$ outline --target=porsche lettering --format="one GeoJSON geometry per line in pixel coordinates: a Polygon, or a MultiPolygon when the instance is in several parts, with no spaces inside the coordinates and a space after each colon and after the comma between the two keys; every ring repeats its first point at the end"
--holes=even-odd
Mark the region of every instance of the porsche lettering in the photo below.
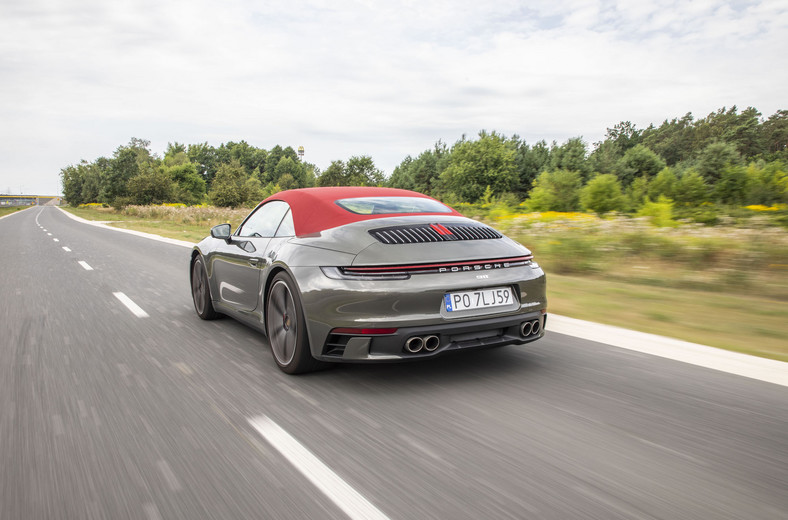
{"type": "Polygon", "coordinates": [[[451,273],[489,270],[507,268],[512,267],[508,261],[503,263],[498,263],[478,264],[444,267],[440,267],[438,270],[439,273],[453,272],[451,273]]]}

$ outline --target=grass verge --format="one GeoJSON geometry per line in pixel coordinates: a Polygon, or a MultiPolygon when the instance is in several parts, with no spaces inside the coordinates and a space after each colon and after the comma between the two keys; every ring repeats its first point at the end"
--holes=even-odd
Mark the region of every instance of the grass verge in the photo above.
{"type": "Polygon", "coordinates": [[[13,207],[0,207],[0,217],[2,217],[21,210],[29,208],[31,206],[15,206],[13,207]]]}
{"type": "MultiPolygon", "coordinates": [[[[788,261],[787,232],[773,228],[753,230],[699,228],[655,230],[642,223],[599,221],[589,216],[568,221],[528,223],[492,221],[494,225],[532,249],[548,274],[548,311],[558,314],[694,342],[724,349],[788,362],[788,261]]],[[[154,207],[127,207],[121,214],[110,208],[63,208],[83,218],[108,222],[115,226],[196,242],[208,235],[211,226],[228,221],[235,229],[249,209],[191,208],[154,207]]]]}
{"type": "Polygon", "coordinates": [[[548,306],[549,312],[576,318],[674,338],[747,354],[788,362],[788,302],[749,295],[649,286],[595,278],[552,274],[548,270],[548,306]]]}
{"type": "Polygon", "coordinates": [[[73,208],[67,207],[62,208],[86,220],[101,221],[113,226],[161,235],[165,237],[194,242],[198,242],[210,234],[210,228],[216,225],[229,222],[235,230],[250,210],[245,208],[237,209],[229,209],[210,207],[177,207],[155,206],[130,206],[119,212],[112,208],[90,207],[82,207],[73,208]]]}

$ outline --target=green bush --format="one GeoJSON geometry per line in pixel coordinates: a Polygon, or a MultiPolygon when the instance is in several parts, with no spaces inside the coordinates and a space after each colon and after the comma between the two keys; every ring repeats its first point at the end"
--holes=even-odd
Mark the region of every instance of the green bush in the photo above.
{"type": "Polygon", "coordinates": [[[580,198],[582,205],[586,210],[590,210],[600,215],[613,211],[619,211],[623,209],[624,205],[624,198],[622,194],[621,184],[615,176],[611,174],[602,174],[594,177],[588,183],[580,192],[580,198]]]}
{"type": "Polygon", "coordinates": [[[665,197],[661,196],[657,202],[653,202],[646,198],[645,203],[637,213],[637,217],[648,217],[653,225],[660,227],[671,227],[677,225],[672,216],[673,201],[665,197]]]}

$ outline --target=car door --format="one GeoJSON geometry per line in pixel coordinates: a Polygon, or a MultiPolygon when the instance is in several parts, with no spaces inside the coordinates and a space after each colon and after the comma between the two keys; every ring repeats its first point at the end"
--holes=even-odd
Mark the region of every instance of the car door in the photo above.
{"type": "Polygon", "coordinates": [[[260,304],[260,285],[261,271],[268,265],[265,256],[269,243],[276,232],[283,217],[289,211],[289,206],[283,201],[271,201],[260,206],[247,217],[228,241],[224,241],[215,251],[211,258],[214,284],[212,290],[221,302],[241,311],[251,312],[260,304]]]}

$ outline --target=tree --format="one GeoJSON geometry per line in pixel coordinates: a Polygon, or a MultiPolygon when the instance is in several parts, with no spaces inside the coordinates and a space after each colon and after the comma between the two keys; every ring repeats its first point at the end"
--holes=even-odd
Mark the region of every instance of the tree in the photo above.
{"type": "Polygon", "coordinates": [[[624,205],[624,199],[622,192],[621,185],[615,175],[609,174],[600,174],[591,179],[586,186],[580,190],[580,200],[582,205],[586,210],[590,210],[600,215],[612,211],[619,211],[623,209],[624,205]]]}
{"type": "Polygon", "coordinates": [[[579,137],[569,139],[563,145],[559,146],[554,142],[550,153],[550,164],[552,170],[559,170],[559,169],[579,172],[584,181],[590,176],[591,172],[590,166],[587,161],[587,148],[585,142],[579,137]]]}
{"type": "Polygon", "coordinates": [[[675,191],[675,201],[684,203],[688,205],[697,205],[707,200],[708,196],[708,188],[701,174],[697,170],[691,169],[684,172],[679,179],[675,191]]]}
{"type": "Polygon", "coordinates": [[[243,140],[237,143],[231,141],[220,146],[219,155],[225,163],[236,159],[241,165],[248,176],[252,175],[257,176],[261,175],[267,163],[267,151],[254,147],[243,140]]]}
{"type": "Polygon", "coordinates": [[[618,146],[614,141],[606,140],[601,142],[595,143],[595,148],[588,158],[589,166],[592,171],[600,173],[614,173],[616,163],[620,160],[623,154],[618,146]]]}
{"type": "Polygon", "coordinates": [[[544,140],[538,141],[532,146],[513,138],[516,152],[515,158],[515,162],[517,173],[517,184],[514,188],[514,192],[521,197],[525,198],[530,191],[536,179],[541,172],[549,168],[550,160],[550,149],[544,140]]]}
{"type": "Polygon", "coordinates": [[[744,157],[755,157],[763,152],[763,144],[760,130],[760,112],[750,106],[739,114],[735,105],[729,109],[722,108],[715,112],[710,113],[707,117],[696,122],[696,139],[695,146],[696,150],[702,149],[714,142],[723,142],[731,145],[744,157]]]}
{"type": "Polygon", "coordinates": [[[163,163],[167,166],[181,165],[189,162],[186,146],[177,142],[169,143],[165,152],[163,163]]]}
{"type": "Polygon", "coordinates": [[[280,145],[275,145],[267,154],[262,172],[261,179],[265,182],[277,182],[276,169],[280,161],[284,158],[289,158],[293,160],[293,162],[298,163],[299,159],[295,150],[291,147],[282,148],[280,145]]]}
{"type": "Polygon", "coordinates": [[[281,189],[286,190],[293,189],[298,187],[296,181],[290,173],[285,173],[279,177],[277,184],[280,185],[281,189]]]}
{"type": "Polygon", "coordinates": [[[233,160],[228,164],[222,164],[218,169],[213,181],[211,189],[208,196],[214,205],[226,207],[237,207],[242,205],[247,200],[245,188],[246,177],[244,168],[238,160],[233,160]]]}
{"type": "Polygon", "coordinates": [[[626,188],[626,196],[627,206],[630,211],[635,211],[643,205],[648,197],[649,178],[645,176],[639,176],[626,188]]]}
{"type": "Polygon", "coordinates": [[[653,151],[665,160],[668,165],[672,166],[691,157],[695,149],[695,133],[694,118],[690,112],[680,118],[675,118],[670,121],[666,120],[658,127],[651,126],[642,132],[641,143],[653,151]]]}
{"type": "Polygon", "coordinates": [[[383,173],[375,165],[371,157],[367,156],[353,156],[345,163],[341,161],[333,161],[323,174],[318,178],[317,183],[320,186],[378,186],[382,184],[384,180],[383,173]]]}
{"type": "Polygon", "coordinates": [[[442,141],[438,141],[432,149],[425,150],[415,160],[409,155],[395,168],[388,182],[390,187],[412,190],[431,195],[439,186],[441,173],[445,168],[450,153],[447,147],[442,141]]]}
{"type": "Polygon", "coordinates": [[[175,183],[173,199],[179,202],[192,205],[201,203],[206,192],[206,183],[197,171],[197,166],[189,161],[185,163],[168,167],[163,166],[164,171],[175,183]]]}
{"type": "Polygon", "coordinates": [[[704,148],[700,155],[696,164],[696,168],[706,181],[712,185],[721,178],[724,170],[730,166],[737,166],[741,165],[741,156],[733,144],[717,141],[709,144],[704,148]]]}
{"type": "Polygon", "coordinates": [[[384,180],[383,172],[375,166],[373,159],[369,156],[364,155],[362,156],[354,156],[349,159],[346,165],[347,185],[364,186],[378,186],[382,184],[384,180]]]}
{"type": "Polygon", "coordinates": [[[122,146],[117,149],[109,163],[102,185],[101,196],[104,202],[113,202],[116,198],[128,196],[128,182],[154,163],[154,159],[149,150],[150,142],[142,139],[132,138],[127,146],[122,146]]]}
{"type": "Polygon", "coordinates": [[[651,150],[642,144],[638,144],[624,153],[623,157],[616,163],[615,168],[616,175],[624,186],[628,185],[636,178],[644,176],[649,178],[654,176],[667,165],[664,160],[651,150]]]}
{"type": "Polygon", "coordinates": [[[754,163],[750,164],[745,171],[747,178],[747,189],[746,200],[751,204],[759,204],[770,205],[781,202],[788,202],[788,172],[780,161],[775,161],[759,166],[754,163]]]}
{"type": "Polygon", "coordinates": [[[266,198],[264,189],[261,182],[257,176],[250,176],[245,180],[243,191],[244,199],[244,203],[248,206],[252,207],[265,198],[266,198]]]}
{"type": "Polygon", "coordinates": [[[273,182],[281,184],[283,189],[302,188],[307,186],[305,169],[302,163],[287,156],[282,156],[275,168],[272,178],[273,182]],[[291,178],[286,182],[282,180],[285,175],[291,178]]]}
{"type": "Polygon", "coordinates": [[[87,166],[84,171],[82,189],[82,195],[83,203],[93,203],[98,202],[100,194],[103,179],[109,164],[109,160],[103,157],[101,157],[87,166]]]}
{"type": "Polygon", "coordinates": [[[546,171],[540,174],[536,181],[529,198],[526,202],[527,207],[533,211],[559,211],[563,212],[576,211],[579,206],[579,191],[582,185],[580,173],[566,170],[557,170],[553,171],[546,171]]]}
{"type": "Polygon", "coordinates": [[[607,128],[605,141],[613,142],[619,153],[623,155],[625,152],[640,143],[642,131],[637,129],[635,125],[629,121],[621,121],[612,128],[607,128]]]}
{"type": "Polygon", "coordinates": [[[504,137],[495,133],[480,132],[478,141],[460,141],[453,148],[447,166],[440,176],[445,189],[464,202],[477,202],[482,196],[488,185],[496,195],[513,191],[518,181],[518,174],[515,162],[515,152],[506,142],[504,137]]]}
{"type": "Polygon", "coordinates": [[[204,143],[188,146],[187,155],[190,161],[196,165],[198,173],[205,181],[207,187],[210,187],[213,179],[217,171],[220,164],[218,154],[215,148],[206,143],[204,143]]]}
{"type": "Polygon", "coordinates": [[[660,196],[663,196],[672,199],[674,196],[678,179],[673,171],[670,167],[665,167],[648,183],[648,195],[651,200],[658,200],[660,196]]]}
{"type": "Polygon", "coordinates": [[[720,179],[714,184],[714,194],[719,201],[725,204],[738,205],[744,202],[747,193],[748,177],[745,168],[741,166],[729,165],[724,168],[720,179]]]}
{"type": "Polygon", "coordinates": [[[344,162],[340,160],[335,160],[330,165],[317,180],[317,186],[339,186],[343,185],[346,176],[345,171],[345,166],[344,162]]]}
{"type": "Polygon", "coordinates": [[[764,123],[762,127],[764,148],[771,159],[788,160],[788,110],[779,110],[774,114],[764,123]]]}
{"type": "Polygon", "coordinates": [[[75,206],[84,203],[82,191],[84,180],[84,166],[88,164],[84,160],[78,165],[70,165],[61,169],[60,173],[62,190],[65,199],[70,205],[75,206]]]}
{"type": "Polygon", "coordinates": [[[388,180],[388,187],[411,190],[415,190],[415,183],[412,168],[414,161],[413,157],[409,155],[402,160],[400,164],[396,166],[388,180]]]}
{"type": "Polygon", "coordinates": [[[142,172],[129,180],[127,188],[129,198],[131,203],[139,205],[161,204],[172,200],[174,189],[174,183],[171,177],[164,170],[149,165],[144,167],[142,172]]]}

